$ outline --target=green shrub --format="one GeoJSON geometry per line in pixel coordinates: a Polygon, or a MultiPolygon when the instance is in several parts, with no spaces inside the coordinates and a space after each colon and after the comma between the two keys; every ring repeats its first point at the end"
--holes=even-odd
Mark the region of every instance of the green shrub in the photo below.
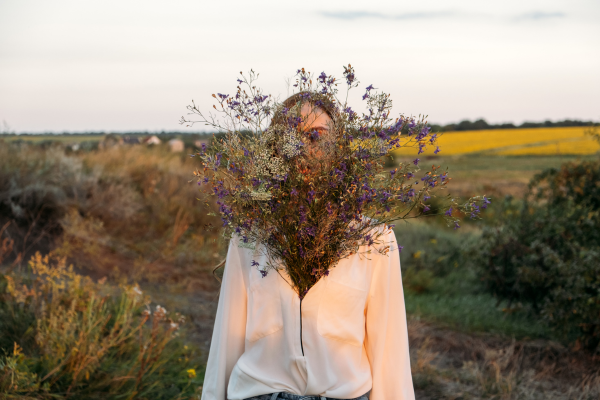
{"type": "Polygon", "coordinates": [[[499,226],[485,227],[475,261],[479,265],[480,277],[490,291],[499,298],[528,305],[569,341],[577,339],[589,348],[596,348],[600,342],[600,162],[566,163],[559,169],[548,169],[535,176],[530,183],[528,192],[520,204],[506,199],[499,226]]]}
{"type": "Polygon", "coordinates": [[[30,276],[0,275],[0,392],[12,398],[60,399],[64,398],[109,399],[176,399],[194,397],[200,383],[197,379],[193,353],[179,340],[179,326],[184,318],[177,314],[170,316],[163,307],[156,306],[153,313],[149,306],[149,299],[143,295],[138,286],[123,286],[118,289],[102,283],[95,283],[89,278],[74,273],[72,267],[66,268],[64,258],[52,265],[47,256],[43,258],[38,252],[30,262],[30,276]]]}
{"type": "Polygon", "coordinates": [[[407,271],[413,269],[417,272],[421,270],[430,270],[432,276],[444,276],[467,263],[464,252],[472,238],[472,234],[460,232],[447,227],[443,224],[433,224],[421,222],[402,223],[394,228],[398,244],[403,247],[400,255],[403,274],[407,271]]]}

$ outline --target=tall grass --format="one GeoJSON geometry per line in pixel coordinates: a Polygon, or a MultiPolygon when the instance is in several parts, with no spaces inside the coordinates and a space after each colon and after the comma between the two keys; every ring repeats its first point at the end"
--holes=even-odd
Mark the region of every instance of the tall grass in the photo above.
{"type": "Polygon", "coordinates": [[[163,147],[116,147],[98,151],[66,155],[63,147],[58,145],[45,149],[25,143],[12,144],[0,142],[0,223],[0,228],[4,227],[3,237],[12,243],[11,251],[4,261],[16,265],[27,259],[37,251],[68,257],[69,261],[99,277],[109,274],[127,274],[138,279],[154,280],[167,278],[181,282],[194,274],[198,266],[212,264],[223,250],[223,243],[216,241],[218,235],[212,226],[218,224],[196,200],[198,187],[190,181],[195,164],[186,154],[172,153],[163,147]]]}
{"type": "Polygon", "coordinates": [[[53,261],[47,256],[43,257],[38,253],[31,260],[25,274],[0,275],[0,391],[9,398],[64,399],[71,398],[126,399],[176,399],[189,398],[197,392],[200,383],[196,374],[197,359],[178,337],[180,324],[184,322],[184,316],[169,313],[160,306],[150,307],[150,299],[142,293],[138,286],[126,285],[116,288],[101,281],[97,283],[74,272],[72,267],[67,268],[64,258],[53,261]]]}

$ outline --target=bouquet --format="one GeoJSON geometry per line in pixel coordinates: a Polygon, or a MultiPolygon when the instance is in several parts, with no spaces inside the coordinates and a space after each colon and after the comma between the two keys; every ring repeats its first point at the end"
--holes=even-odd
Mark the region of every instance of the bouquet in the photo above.
{"type": "MultiPolygon", "coordinates": [[[[226,238],[237,233],[241,246],[255,248],[258,244],[267,254],[267,265],[257,265],[264,277],[271,269],[285,268],[300,298],[340,260],[358,252],[361,247],[386,254],[390,245],[382,242],[381,238],[394,221],[418,217],[429,211],[426,201],[450,181],[449,173],[435,166],[420,175],[419,158],[386,170],[386,161],[392,157],[394,150],[404,146],[414,146],[418,157],[428,146],[436,146],[439,134],[431,132],[425,117],[416,118],[402,115],[391,117],[392,103],[389,94],[379,92],[371,85],[367,86],[362,97],[366,111],[359,114],[348,103],[348,92],[359,86],[352,65],[344,68],[345,99],[340,99],[337,78],[323,73],[316,76],[302,69],[298,70],[293,81],[294,95],[284,101],[279,101],[256,86],[258,75],[253,70],[247,75],[240,73],[236,94],[214,94],[216,114],[205,114],[193,103],[187,109],[200,119],[194,120],[182,117],[181,123],[190,125],[201,122],[219,131],[209,146],[204,145],[192,156],[200,158],[202,166],[194,172],[199,184],[209,187],[201,192],[207,197],[215,198],[226,238]]],[[[452,210],[462,210],[475,218],[490,201],[486,196],[475,197],[462,204],[446,195],[446,203],[439,214],[456,228],[460,225],[452,210]]],[[[207,207],[212,203],[209,198],[204,198],[207,207]]]]}

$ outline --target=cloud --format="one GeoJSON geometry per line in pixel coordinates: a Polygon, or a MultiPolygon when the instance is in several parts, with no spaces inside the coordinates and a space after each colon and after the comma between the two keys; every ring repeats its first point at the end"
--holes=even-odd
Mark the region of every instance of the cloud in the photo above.
{"type": "Polygon", "coordinates": [[[520,20],[541,20],[555,18],[562,18],[566,17],[566,14],[561,12],[551,12],[533,11],[535,12],[525,13],[517,16],[515,19],[520,20]]]}
{"type": "Polygon", "coordinates": [[[422,12],[399,14],[387,14],[375,12],[363,11],[322,11],[318,13],[324,17],[345,20],[353,20],[367,18],[372,18],[392,20],[426,19],[449,16],[455,13],[450,11],[430,12],[422,12]]]}

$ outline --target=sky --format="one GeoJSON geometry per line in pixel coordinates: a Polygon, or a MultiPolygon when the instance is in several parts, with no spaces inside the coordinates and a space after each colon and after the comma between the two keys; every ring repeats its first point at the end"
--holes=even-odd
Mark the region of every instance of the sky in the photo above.
{"type": "Polygon", "coordinates": [[[213,93],[235,93],[239,72],[252,69],[260,74],[257,85],[282,100],[290,92],[287,83],[302,66],[317,75],[322,71],[342,78],[343,66],[351,63],[361,84],[348,95],[352,107],[361,111],[364,88],[370,84],[392,96],[395,114],[426,115],[432,123],[446,123],[483,118],[491,123],[573,119],[600,120],[600,2],[596,0],[523,0],[483,1],[479,0],[363,1],[301,1],[95,0],[0,0],[0,121],[5,121],[4,131],[29,132],[160,130],[199,130],[205,127],[186,128],[177,123],[193,100],[201,110],[211,110],[213,93]]]}

